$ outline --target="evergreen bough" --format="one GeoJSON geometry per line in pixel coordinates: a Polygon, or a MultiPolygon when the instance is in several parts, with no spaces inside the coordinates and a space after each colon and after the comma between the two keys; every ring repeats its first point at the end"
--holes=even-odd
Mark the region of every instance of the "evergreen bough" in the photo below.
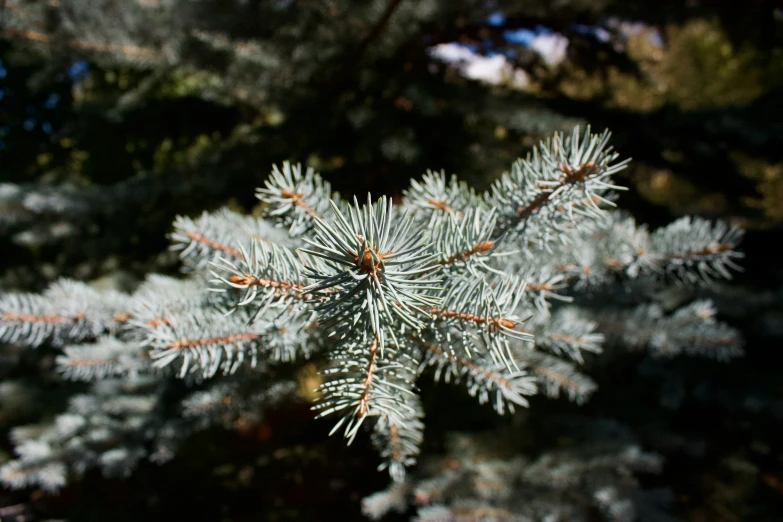
{"type": "Polygon", "coordinates": [[[63,349],[56,362],[63,378],[95,382],[89,392],[73,397],[66,412],[47,425],[13,429],[18,458],[0,467],[0,480],[14,488],[37,484],[54,491],[89,466],[101,466],[106,473],[127,474],[139,458],[168,459],[184,435],[213,423],[228,425],[258,414],[264,405],[292,398],[297,384],[274,376],[270,367],[315,356],[324,363],[314,409],[319,417],[329,417],[350,443],[364,425],[372,430],[372,440],[394,481],[404,481],[405,468],[415,463],[423,437],[423,412],[416,383],[422,373],[464,385],[470,394],[502,414],[527,405],[529,397],[537,393],[584,402],[596,386],[579,368],[588,353],[599,354],[606,341],[652,349],[656,354],[698,353],[726,360],[742,353],[738,332],[716,320],[710,302],[697,300],[672,311],[637,298],[672,284],[702,285],[729,276],[741,254],[735,251],[743,232],[725,223],[685,217],[653,232],[613,208],[618,189],[612,177],[628,165],[608,144],[610,134],[576,130],[568,136],[557,134],[517,161],[483,195],[442,172],[429,172],[411,185],[398,205],[387,198],[345,201],[315,172],[289,163],[276,167],[257,196],[266,205],[264,218],[247,217],[224,209],[194,218],[178,217],[171,238],[189,276],[181,279],[152,274],[132,295],[98,291],[78,281],[60,280],[43,294],[0,294],[0,341],[34,347],[47,343],[63,349]],[[163,399],[173,374],[197,388],[177,408],[163,399]]]}

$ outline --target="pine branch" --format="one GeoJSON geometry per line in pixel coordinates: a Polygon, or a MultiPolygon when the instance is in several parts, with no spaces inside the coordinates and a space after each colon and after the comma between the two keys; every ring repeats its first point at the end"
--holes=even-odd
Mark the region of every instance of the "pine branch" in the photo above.
{"type": "Polygon", "coordinates": [[[596,389],[596,385],[591,379],[577,371],[574,365],[555,357],[534,351],[530,351],[521,357],[530,369],[538,378],[539,389],[552,398],[557,398],[564,392],[570,400],[580,404],[585,402],[596,389]]]}
{"type": "Polygon", "coordinates": [[[257,424],[263,420],[265,408],[291,401],[296,390],[296,383],[292,381],[260,378],[261,379],[212,383],[208,388],[193,392],[182,403],[182,416],[197,429],[203,429],[216,425],[221,425],[229,429],[248,424],[257,424]]]}
{"type": "Polygon", "coordinates": [[[286,247],[291,245],[290,239],[263,220],[238,214],[227,209],[222,209],[213,213],[204,212],[200,217],[194,220],[186,217],[178,216],[174,223],[174,230],[170,237],[172,241],[172,250],[179,250],[181,258],[194,269],[201,269],[223,257],[233,260],[239,259],[243,254],[237,246],[247,244],[253,240],[265,243],[286,247]]]}
{"type": "MultiPolygon", "coordinates": [[[[433,367],[436,379],[459,382],[481,403],[491,402],[498,414],[527,404],[528,396],[538,393],[584,403],[596,385],[578,370],[587,353],[600,354],[604,339],[630,347],[647,347],[658,355],[693,354],[729,359],[742,354],[739,332],[716,320],[713,305],[699,300],[669,314],[656,305],[607,311],[607,300],[617,275],[646,284],[665,284],[669,273],[685,284],[708,284],[713,277],[728,277],[735,264],[741,231],[724,223],[684,218],[651,233],[624,214],[605,211],[615,197],[611,176],[626,166],[608,146],[608,135],[575,132],[567,139],[558,135],[519,161],[483,196],[446,174],[429,172],[407,190],[400,209],[387,198],[348,205],[337,200],[328,183],[312,170],[284,163],[257,192],[267,216],[286,229],[274,228],[270,222],[223,209],[194,218],[177,217],[171,237],[190,277],[184,279],[150,275],[132,295],[97,291],[79,282],[59,281],[43,294],[0,294],[0,341],[36,346],[47,343],[63,348],[56,360],[58,371],[67,379],[94,380],[92,393],[76,398],[59,422],[72,431],[44,427],[19,433],[20,458],[4,466],[0,473],[11,486],[63,484],[70,469],[61,467],[62,460],[101,467],[107,472],[127,472],[140,457],[166,461],[184,435],[218,421],[229,427],[259,419],[248,408],[290,396],[292,385],[270,378],[277,363],[298,362],[315,354],[325,363],[313,408],[319,417],[336,416],[332,433],[342,431],[349,444],[366,425],[393,481],[405,481],[405,468],[415,464],[423,438],[423,414],[415,383],[418,374],[433,367]],[[171,372],[204,388],[184,399],[181,417],[164,420],[157,401],[171,372]],[[90,415],[96,415],[94,430],[113,434],[97,462],[93,447],[73,452],[62,441],[83,429],[90,415]],[[154,442],[127,431],[119,416],[159,434],[154,442]],[[587,288],[600,297],[587,301],[591,307],[562,306],[587,288]],[[157,389],[137,392],[141,383],[152,383],[157,389]],[[223,382],[207,382],[219,373],[227,376],[223,382]]],[[[449,507],[447,493],[461,478],[457,470],[411,492],[449,507]]],[[[465,463],[487,495],[508,495],[503,482],[472,463],[465,463]]],[[[620,510],[627,504],[614,490],[599,490],[601,509],[620,510]]],[[[582,462],[577,474],[618,461],[614,454],[582,462]]],[[[0,185],[0,196],[15,202],[21,192],[0,185]]],[[[556,476],[536,467],[523,480],[556,476]]],[[[63,199],[49,193],[38,206],[45,209],[63,199]]],[[[482,505],[463,505],[467,515],[482,505]]]]}
{"type": "Polygon", "coordinates": [[[96,338],[101,334],[115,331],[123,316],[120,311],[128,306],[127,296],[112,292],[100,293],[79,282],[64,279],[54,283],[42,296],[31,294],[8,294],[0,295],[0,342],[17,343],[35,347],[48,341],[58,346],[96,338]]]}
{"type": "Polygon", "coordinates": [[[455,175],[447,180],[445,171],[435,172],[428,170],[420,181],[413,179],[410,183],[410,187],[403,192],[403,207],[410,209],[415,219],[422,224],[437,231],[442,224],[446,222],[449,216],[461,221],[470,209],[483,208],[483,202],[480,196],[464,182],[459,182],[455,175]]]}
{"type": "Polygon", "coordinates": [[[140,373],[149,370],[149,359],[143,347],[137,344],[124,343],[112,337],[101,337],[96,343],[69,346],[64,348],[63,354],[58,356],[55,361],[59,372],[67,379],[85,381],[97,380],[121,376],[132,378],[140,373]]]}
{"type": "Polygon", "coordinates": [[[411,398],[412,410],[398,411],[394,416],[386,415],[380,417],[373,430],[372,443],[378,450],[383,461],[378,470],[387,469],[393,481],[400,483],[404,481],[406,473],[406,468],[415,464],[423,438],[424,425],[421,421],[423,414],[419,398],[415,395],[411,398]]]}
{"type": "Polygon", "coordinates": [[[590,319],[589,313],[575,307],[564,307],[559,309],[553,314],[540,317],[534,329],[535,340],[537,347],[560,356],[564,356],[583,364],[583,352],[600,353],[604,338],[603,334],[597,332],[598,323],[590,319]]]}
{"type": "Polygon", "coordinates": [[[610,342],[622,344],[631,348],[649,348],[654,354],[664,357],[671,357],[681,354],[708,356],[726,362],[742,355],[742,341],[737,330],[715,319],[715,309],[710,301],[695,301],[667,316],[658,305],[641,305],[631,310],[609,310],[595,315],[600,326],[607,334],[610,342]]]}
{"type": "Polygon", "coordinates": [[[606,196],[608,191],[622,189],[611,183],[611,176],[626,167],[628,160],[613,164],[618,155],[608,146],[609,132],[593,136],[588,128],[582,137],[576,128],[569,138],[564,139],[558,134],[537,148],[525,159],[515,163],[511,173],[505,174],[493,185],[491,193],[486,197],[489,204],[501,210],[502,225],[496,232],[496,238],[505,235],[522,236],[529,245],[536,246],[545,246],[577,219],[590,220],[601,216],[599,204],[613,205],[606,196]]]}
{"type": "Polygon", "coordinates": [[[723,222],[712,222],[699,218],[682,218],[650,234],[645,227],[639,227],[632,218],[620,213],[611,213],[603,220],[598,222],[588,241],[571,242],[566,255],[571,258],[567,262],[556,264],[555,270],[576,281],[576,286],[600,284],[610,279],[613,274],[620,274],[632,278],[670,274],[687,283],[709,283],[712,278],[731,278],[729,269],[740,270],[734,260],[743,257],[736,249],[742,237],[742,231],[723,222]]]}
{"type": "Polygon", "coordinates": [[[202,244],[206,248],[217,251],[228,256],[236,258],[240,257],[240,252],[236,249],[210,239],[204,235],[198,232],[186,232],[185,237],[196,243],[202,244]]]}
{"type": "Polygon", "coordinates": [[[301,164],[293,165],[284,161],[282,171],[275,164],[268,180],[265,183],[265,188],[258,189],[256,195],[260,200],[269,205],[266,211],[266,216],[279,220],[282,225],[289,227],[289,236],[294,237],[305,235],[313,226],[313,221],[319,219],[328,211],[331,201],[339,201],[331,191],[330,184],[323,179],[309,167],[303,175],[301,164]]]}
{"type": "Polygon", "coordinates": [[[305,290],[316,294],[325,291],[332,293],[331,299],[315,307],[325,325],[336,327],[334,334],[343,338],[354,325],[360,324],[367,336],[377,339],[382,353],[386,345],[387,336],[396,344],[395,325],[398,320],[416,330],[425,327],[420,317],[424,307],[436,305],[437,301],[425,292],[433,289],[434,280],[427,280],[417,277],[433,271],[433,257],[427,250],[421,239],[410,232],[411,220],[404,215],[396,220],[396,226],[392,229],[393,205],[383,197],[374,205],[368,198],[368,203],[361,208],[356,200],[347,217],[332,203],[336,219],[333,225],[319,219],[315,221],[316,231],[314,238],[305,240],[314,249],[303,249],[305,253],[324,260],[322,271],[310,266],[309,277],[317,281],[305,290]]]}
{"type": "Polygon", "coordinates": [[[479,208],[473,208],[460,215],[451,214],[435,226],[431,223],[427,226],[432,226],[434,239],[433,249],[438,257],[438,264],[450,270],[466,270],[481,272],[490,272],[503,273],[490,265],[499,255],[511,256],[514,252],[496,253],[496,241],[492,239],[497,220],[494,209],[484,211],[479,208]]]}
{"type": "Polygon", "coordinates": [[[393,353],[392,349],[387,349],[385,354],[381,354],[379,341],[375,338],[371,337],[364,340],[359,339],[350,343],[331,357],[337,365],[322,372],[329,379],[319,387],[321,397],[314,406],[319,418],[338,413],[341,417],[332,429],[331,434],[344,427],[344,435],[350,445],[367,417],[377,417],[391,419],[406,418],[416,412],[410,402],[415,395],[412,392],[414,372],[404,364],[405,358],[402,353],[393,353]]]}
{"type": "Polygon", "coordinates": [[[537,390],[533,378],[525,371],[510,371],[504,366],[488,361],[474,362],[451,351],[420,339],[416,338],[415,341],[426,350],[426,354],[423,358],[422,367],[429,366],[435,366],[435,381],[440,380],[441,375],[447,383],[453,378],[457,384],[463,378],[471,396],[478,396],[479,404],[490,402],[490,394],[494,395],[492,402],[493,407],[501,416],[507,410],[513,414],[515,405],[527,407],[528,403],[525,396],[535,394],[537,390]]]}
{"type": "Polygon", "coordinates": [[[367,414],[369,398],[369,394],[376,368],[378,353],[378,342],[376,338],[373,338],[370,346],[367,366],[364,379],[361,384],[361,391],[359,401],[357,408],[356,416],[362,418],[367,414]]]}
{"type": "Polygon", "coordinates": [[[480,241],[476,242],[469,248],[460,253],[454,254],[438,262],[442,265],[446,265],[453,264],[459,261],[463,261],[472,256],[486,252],[491,249],[494,244],[490,239],[486,241],[480,241]]]}
{"type": "Polygon", "coordinates": [[[221,370],[226,374],[235,372],[248,357],[251,367],[257,367],[259,351],[263,346],[263,337],[268,334],[270,326],[265,322],[258,322],[248,325],[246,319],[234,314],[227,317],[217,312],[191,311],[188,315],[171,317],[167,323],[148,326],[145,344],[151,347],[150,356],[155,367],[165,367],[177,361],[180,363],[179,374],[182,378],[192,372],[200,370],[204,377],[211,377],[221,370]]]}
{"type": "Polygon", "coordinates": [[[215,269],[212,273],[216,291],[225,292],[231,288],[241,290],[245,293],[235,305],[239,307],[253,304],[259,312],[271,308],[284,309],[304,299],[318,299],[317,295],[309,290],[304,272],[308,267],[301,258],[288,249],[266,241],[253,240],[249,254],[241,244],[239,248],[241,255],[236,261],[220,257],[213,265],[215,269]]]}
{"type": "Polygon", "coordinates": [[[474,323],[477,325],[487,325],[499,329],[512,330],[517,326],[516,322],[504,317],[482,316],[465,312],[440,308],[431,308],[426,310],[429,314],[443,317],[449,319],[456,319],[463,322],[474,323]]]}
{"type": "Polygon", "coordinates": [[[13,428],[11,435],[16,447],[17,458],[0,467],[0,479],[5,485],[16,488],[38,485],[53,493],[65,485],[70,477],[81,475],[87,469],[94,466],[100,467],[108,476],[123,476],[128,474],[138,460],[146,454],[144,445],[157,430],[159,419],[157,415],[157,397],[154,391],[159,383],[155,381],[108,379],[94,384],[88,393],[73,396],[69,401],[68,410],[60,415],[50,424],[13,428]]]}
{"type": "Polygon", "coordinates": [[[441,307],[433,307],[426,310],[432,317],[430,331],[443,331],[448,329],[448,325],[454,326],[460,333],[463,345],[469,354],[473,349],[489,353],[494,361],[501,363],[511,370],[517,369],[508,344],[509,339],[528,341],[533,337],[527,332],[517,328],[519,321],[516,313],[523,296],[524,282],[512,277],[504,278],[494,284],[489,284],[482,278],[471,277],[469,273],[452,279],[450,286],[446,288],[441,307]]]}
{"type": "Polygon", "coordinates": [[[678,220],[652,234],[650,241],[650,249],[658,254],[666,270],[689,282],[697,282],[699,277],[708,282],[714,277],[731,279],[730,269],[741,270],[733,261],[744,256],[735,250],[743,235],[741,230],[722,222],[712,223],[704,219],[685,217],[678,220]]]}

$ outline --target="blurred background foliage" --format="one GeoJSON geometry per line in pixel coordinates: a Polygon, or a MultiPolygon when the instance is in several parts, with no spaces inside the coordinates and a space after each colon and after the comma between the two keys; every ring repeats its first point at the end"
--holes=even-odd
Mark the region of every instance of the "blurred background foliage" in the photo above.
{"type": "MultiPolygon", "coordinates": [[[[614,147],[634,160],[619,182],[631,188],[618,202],[643,221],[657,226],[687,212],[727,218],[751,230],[744,248],[748,254],[746,283],[766,304],[781,302],[781,264],[767,246],[780,241],[783,222],[783,12],[774,1],[692,0],[419,0],[0,0],[0,187],[36,185],[79,203],[63,212],[4,204],[0,189],[0,286],[39,290],[61,275],[80,279],[137,278],[150,271],[174,272],[179,266],[167,249],[166,235],[175,214],[194,214],[226,205],[249,212],[257,205],[253,190],[262,184],[272,164],[292,159],[316,168],[344,195],[385,194],[399,197],[411,178],[441,168],[483,189],[542,137],[580,125],[612,129],[614,147]]],[[[688,486],[708,497],[692,501],[690,520],[750,520],[752,492],[723,462],[707,472],[710,485],[688,486]]],[[[768,447],[772,436],[726,445],[727,458],[778,459],[768,474],[754,474],[776,503],[782,490],[780,455],[768,447]]],[[[783,313],[767,307],[760,322],[745,327],[768,343],[783,336],[783,313]]],[[[760,310],[758,300],[732,316],[743,322],[760,310]]],[[[338,469],[329,464],[333,479],[350,482],[348,462],[338,469]]],[[[320,443],[348,460],[339,440],[320,443]]],[[[210,455],[208,462],[243,458],[241,451],[231,457],[210,455]]],[[[750,365],[766,361],[766,354],[755,357],[750,339],[750,365]]],[[[179,479],[191,475],[187,467],[171,473],[179,479]]],[[[197,485],[208,490],[217,473],[197,485]]],[[[736,406],[737,419],[751,414],[736,406]]]]}
{"type": "Polygon", "coordinates": [[[173,216],[233,203],[248,210],[254,205],[253,188],[262,182],[271,164],[286,159],[305,162],[322,172],[340,192],[399,194],[409,178],[439,168],[484,187],[541,137],[585,123],[612,129],[617,149],[636,160],[622,181],[634,189],[621,203],[656,223],[682,213],[720,213],[750,227],[775,227],[780,221],[782,111],[783,55],[780,48],[781,12],[763,2],[624,2],[604,0],[507,2],[497,1],[217,1],[179,2],[156,0],[68,2],[7,0],[3,2],[1,147],[0,176],[11,183],[114,187],[111,213],[129,212],[140,219],[124,220],[122,235],[107,225],[118,216],[91,219],[95,247],[15,249],[10,261],[28,266],[55,262],[46,279],[77,267],[95,277],[102,269],[83,265],[111,243],[109,254],[121,256],[123,266],[141,262],[164,247],[163,237],[173,216]]]}

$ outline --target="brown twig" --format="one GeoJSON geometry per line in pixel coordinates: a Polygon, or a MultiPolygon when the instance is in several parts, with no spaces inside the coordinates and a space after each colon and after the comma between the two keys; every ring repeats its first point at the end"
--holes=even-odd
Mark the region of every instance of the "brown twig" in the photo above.
{"type": "Polygon", "coordinates": [[[518,209],[515,213],[519,219],[524,219],[547,203],[549,199],[556,189],[567,184],[583,182],[586,176],[596,171],[598,167],[593,163],[587,163],[571,169],[567,164],[561,164],[560,168],[565,175],[558,181],[558,185],[554,187],[545,186],[541,187],[543,191],[537,196],[527,205],[518,209]]]}
{"type": "Polygon", "coordinates": [[[85,319],[87,314],[80,313],[73,316],[51,315],[22,314],[11,312],[3,312],[2,319],[6,321],[27,322],[55,323],[74,322],[85,319]]]}
{"type": "Polygon", "coordinates": [[[473,371],[483,375],[488,379],[506,388],[510,388],[510,384],[508,380],[495,374],[484,368],[466,359],[461,357],[454,353],[448,352],[437,346],[431,343],[426,342],[418,338],[415,338],[422,346],[436,354],[446,358],[456,363],[473,371]]]}
{"type": "Polygon", "coordinates": [[[430,315],[437,315],[448,318],[457,318],[463,321],[467,321],[474,322],[478,324],[487,323],[497,327],[502,327],[512,329],[516,326],[516,323],[506,318],[495,318],[491,316],[486,317],[459,311],[440,308],[431,308],[426,310],[430,315]]]}
{"type": "Polygon", "coordinates": [[[201,233],[195,232],[187,232],[185,235],[191,240],[202,244],[208,247],[226,254],[235,258],[241,257],[240,251],[236,249],[210,239],[201,233]]]}
{"type": "Polygon", "coordinates": [[[494,244],[494,242],[490,240],[477,242],[470,248],[461,253],[455,254],[439,262],[442,266],[452,264],[458,261],[463,261],[471,256],[488,251],[494,244]]]}
{"type": "Polygon", "coordinates": [[[391,423],[389,428],[390,432],[390,437],[389,441],[392,449],[392,459],[395,461],[399,461],[400,459],[399,438],[398,427],[396,423],[391,423]]]}
{"type": "Polygon", "coordinates": [[[175,350],[200,346],[231,343],[239,341],[249,341],[257,339],[261,337],[261,335],[253,332],[243,333],[223,336],[193,339],[180,339],[166,346],[166,349],[175,350]]]}
{"type": "Polygon", "coordinates": [[[281,193],[283,197],[291,200],[294,204],[296,206],[302,209],[309,215],[313,218],[316,219],[320,218],[315,210],[304,202],[304,195],[301,193],[296,193],[288,189],[284,189],[281,193]]]}
{"type": "Polygon", "coordinates": [[[551,379],[558,382],[563,387],[578,391],[579,387],[577,383],[562,374],[549,369],[531,364],[535,373],[543,377],[551,379]]]}
{"type": "Polygon", "coordinates": [[[361,418],[366,415],[369,405],[369,395],[376,368],[376,364],[378,353],[378,344],[377,340],[374,336],[371,344],[368,363],[365,378],[362,383],[362,387],[363,389],[359,400],[357,416],[361,418]]]}

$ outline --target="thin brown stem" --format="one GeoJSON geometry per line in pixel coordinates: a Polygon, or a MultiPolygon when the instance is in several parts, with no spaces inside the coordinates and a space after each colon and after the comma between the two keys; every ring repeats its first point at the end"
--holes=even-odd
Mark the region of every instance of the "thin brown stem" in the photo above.
{"type": "Polygon", "coordinates": [[[722,243],[723,244],[713,244],[701,249],[690,251],[678,256],[670,256],[663,258],[663,262],[668,262],[685,260],[691,258],[710,255],[734,250],[734,245],[722,243]]]}
{"type": "Polygon", "coordinates": [[[287,281],[281,281],[265,278],[261,278],[248,274],[236,274],[229,277],[229,281],[236,284],[251,286],[258,286],[269,287],[279,289],[296,289],[300,290],[306,287],[305,286],[287,281]]]}
{"type": "Polygon", "coordinates": [[[455,263],[455,262],[462,261],[474,255],[486,252],[494,245],[494,241],[489,240],[477,242],[470,248],[465,250],[461,253],[455,254],[439,262],[443,266],[455,263]]]}
{"type": "Polygon", "coordinates": [[[505,388],[511,387],[508,380],[498,375],[491,372],[485,368],[478,365],[454,353],[446,351],[436,345],[424,341],[420,339],[416,338],[417,342],[430,351],[440,356],[448,359],[470,370],[481,374],[488,379],[505,388]]]}
{"type": "Polygon", "coordinates": [[[389,428],[390,432],[390,445],[392,449],[392,458],[395,462],[400,460],[400,449],[398,427],[396,423],[391,423],[389,428]]]}
{"type": "Polygon", "coordinates": [[[428,202],[429,204],[434,206],[437,209],[446,213],[451,213],[453,209],[448,203],[447,201],[443,200],[439,200],[429,199],[428,202]]]}
{"type": "Polygon", "coordinates": [[[232,343],[240,341],[251,341],[260,338],[262,335],[248,331],[247,333],[242,333],[224,336],[202,338],[196,339],[180,339],[166,346],[167,349],[172,350],[176,350],[201,346],[232,343]]]}
{"type": "Polygon", "coordinates": [[[526,290],[537,291],[549,291],[553,289],[553,284],[543,283],[538,284],[536,283],[528,283],[524,286],[526,290]]]}
{"type": "Polygon", "coordinates": [[[314,219],[320,218],[315,210],[304,202],[304,195],[301,193],[296,193],[290,190],[284,189],[281,194],[285,198],[290,199],[295,205],[303,210],[314,219]]]}
{"type": "Polygon", "coordinates": [[[459,311],[440,308],[431,308],[426,310],[430,315],[438,315],[447,318],[457,318],[463,321],[473,322],[479,324],[489,323],[494,326],[512,329],[516,326],[516,323],[506,318],[497,318],[490,316],[482,316],[459,311]]]}
{"type": "MultiPolygon", "coordinates": [[[[315,296],[311,294],[302,293],[305,285],[293,283],[288,281],[281,281],[265,278],[261,278],[248,274],[236,274],[229,277],[229,282],[247,286],[255,286],[272,288],[276,289],[273,295],[276,298],[286,298],[291,297],[304,300],[309,300],[315,298],[322,298],[325,296],[315,296]]],[[[331,294],[339,292],[339,290],[332,288],[322,289],[324,293],[331,294]]]]}
{"type": "Polygon", "coordinates": [[[377,340],[374,336],[371,344],[365,379],[363,380],[362,385],[363,389],[359,400],[357,416],[361,418],[365,416],[369,407],[370,391],[376,369],[376,365],[378,354],[378,344],[377,340]]]}
{"type": "Polygon", "coordinates": [[[129,321],[129,320],[133,318],[132,314],[128,312],[118,312],[114,314],[113,313],[112,319],[117,322],[121,323],[125,323],[129,321]]]}
{"type": "Polygon", "coordinates": [[[25,322],[54,323],[74,322],[85,319],[86,315],[82,313],[73,316],[51,315],[23,314],[11,312],[4,312],[2,315],[2,319],[6,321],[25,322]]]}
{"type": "Polygon", "coordinates": [[[568,184],[583,182],[586,176],[596,171],[598,167],[593,163],[587,163],[571,169],[567,164],[561,164],[560,168],[564,175],[558,182],[558,185],[553,187],[547,186],[541,186],[542,192],[529,203],[525,206],[517,209],[516,214],[519,219],[524,219],[547,203],[554,192],[559,188],[568,184]]]}
{"type": "Polygon", "coordinates": [[[566,342],[567,343],[579,344],[583,343],[583,339],[578,337],[571,336],[560,334],[551,334],[547,336],[553,340],[566,342]]]}
{"type": "Polygon", "coordinates": [[[545,378],[551,379],[559,383],[562,387],[574,390],[578,390],[579,388],[578,384],[564,375],[541,366],[536,366],[531,364],[535,373],[545,378]]]}
{"type": "Polygon", "coordinates": [[[85,366],[103,364],[109,363],[112,359],[106,358],[92,357],[94,358],[72,358],[67,360],[67,366],[85,366]]]}
{"type": "Polygon", "coordinates": [[[242,253],[238,250],[213,240],[198,232],[187,232],[185,235],[191,240],[202,244],[210,248],[224,253],[235,258],[240,258],[242,253]]]}

